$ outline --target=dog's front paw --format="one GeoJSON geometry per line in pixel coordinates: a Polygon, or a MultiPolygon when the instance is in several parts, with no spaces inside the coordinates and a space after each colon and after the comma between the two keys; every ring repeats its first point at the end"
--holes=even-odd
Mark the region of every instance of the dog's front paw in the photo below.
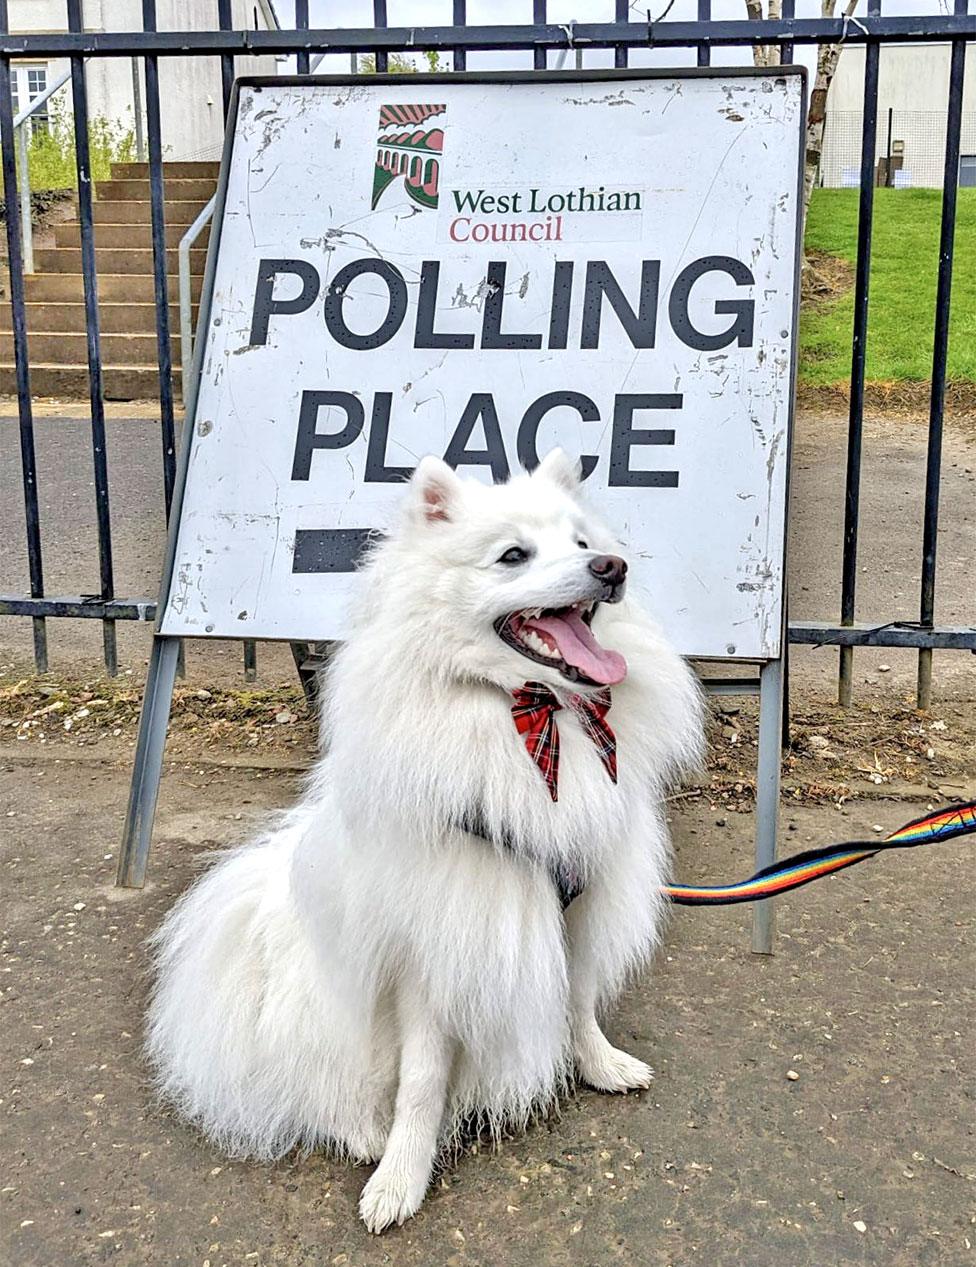
{"type": "Polygon", "coordinates": [[[648,1088],[653,1078],[653,1071],[647,1064],[606,1042],[598,1052],[591,1051],[579,1059],[579,1070],[582,1080],[596,1090],[611,1093],[624,1093],[628,1091],[648,1088]]]}
{"type": "Polygon", "coordinates": [[[422,1203],[427,1188],[428,1176],[413,1178],[395,1165],[385,1165],[381,1163],[362,1191],[359,1206],[360,1216],[370,1233],[379,1233],[393,1224],[401,1225],[416,1213],[422,1203]]]}

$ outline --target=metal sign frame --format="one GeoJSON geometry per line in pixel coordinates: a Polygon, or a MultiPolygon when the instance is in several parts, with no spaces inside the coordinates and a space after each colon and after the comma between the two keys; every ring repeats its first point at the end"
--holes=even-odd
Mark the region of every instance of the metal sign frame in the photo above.
{"type": "MultiPolygon", "coordinates": [[[[142,888],[145,879],[168,726],[182,638],[160,634],[160,626],[171,586],[195,421],[201,374],[206,349],[230,168],[237,128],[241,88],[312,86],[350,87],[362,84],[362,76],[242,77],[234,82],[229,102],[214,215],[202,287],[191,379],[186,395],[185,417],[151,648],[116,880],[118,886],[142,888]]],[[[787,652],[786,604],[788,568],[787,532],[798,354],[799,293],[802,256],[802,214],[798,213],[795,233],[793,315],[786,428],[784,517],[782,528],[781,632],[778,658],[758,662],[759,678],[712,679],[715,694],[759,694],[759,730],[757,768],[755,854],[757,867],[770,865],[776,857],[785,656],[787,652]]],[[[563,84],[665,79],[792,77],[800,81],[799,144],[796,179],[797,207],[802,207],[803,169],[802,137],[807,105],[807,73],[805,67],[791,65],[772,68],[747,67],[648,68],[565,72],[547,71],[420,74],[410,76],[411,86],[465,83],[529,84],[557,81],[563,84]]],[[[758,953],[772,953],[773,910],[769,899],[756,903],[751,948],[758,953]]],[[[368,83],[404,86],[401,74],[370,75],[368,83]]]]}

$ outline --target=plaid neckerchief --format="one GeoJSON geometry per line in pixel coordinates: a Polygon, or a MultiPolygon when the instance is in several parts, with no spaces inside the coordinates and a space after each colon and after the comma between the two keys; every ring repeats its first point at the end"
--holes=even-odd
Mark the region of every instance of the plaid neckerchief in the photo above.
{"type": "MultiPolygon", "coordinates": [[[[562,707],[553,693],[541,683],[528,682],[522,687],[512,692],[514,702],[511,709],[516,728],[523,737],[527,751],[542,773],[553,802],[558,800],[559,735],[554,714],[562,707]]],[[[615,736],[605,719],[611,705],[611,692],[606,688],[591,699],[577,694],[570,697],[570,704],[593,743],[612,782],[617,783],[616,749],[615,736]]]]}

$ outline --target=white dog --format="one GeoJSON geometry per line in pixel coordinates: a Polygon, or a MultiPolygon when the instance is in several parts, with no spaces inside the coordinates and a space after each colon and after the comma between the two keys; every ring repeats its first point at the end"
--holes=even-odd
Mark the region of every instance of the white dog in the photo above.
{"type": "Polygon", "coordinates": [[[371,1231],[402,1222],[419,1208],[439,1154],[462,1128],[513,1129],[550,1104],[575,1078],[608,1093],[648,1086],[650,1068],[609,1044],[597,1020],[655,945],[670,857],[662,792],[702,751],[701,701],[693,676],[650,621],[623,598],[626,565],[608,532],[580,501],[577,468],[557,449],[532,473],[495,488],[460,479],[440,460],[424,458],[411,482],[400,524],[363,569],[353,630],[330,669],[324,721],[328,745],[301,801],[266,836],[222,858],[178,903],[155,936],[157,979],[149,1017],[148,1051],[164,1095],[229,1153],[268,1159],[321,1145],[360,1162],[380,1162],[361,1195],[360,1213],[371,1231]]]}

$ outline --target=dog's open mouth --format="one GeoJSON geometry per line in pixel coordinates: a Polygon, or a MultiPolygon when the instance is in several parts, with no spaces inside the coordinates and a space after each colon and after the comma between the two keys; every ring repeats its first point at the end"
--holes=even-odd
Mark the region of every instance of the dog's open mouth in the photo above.
{"type": "Polygon", "coordinates": [[[613,685],[623,680],[627,672],[627,662],[620,653],[603,647],[596,639],[590,627],[598,602],[580,602],[567,607],[551,609],[526,609],[499,618],[495,623],[495,630],[505,643],[530,660],[556,668],[568,681],[591,685],[613,685]]]}

